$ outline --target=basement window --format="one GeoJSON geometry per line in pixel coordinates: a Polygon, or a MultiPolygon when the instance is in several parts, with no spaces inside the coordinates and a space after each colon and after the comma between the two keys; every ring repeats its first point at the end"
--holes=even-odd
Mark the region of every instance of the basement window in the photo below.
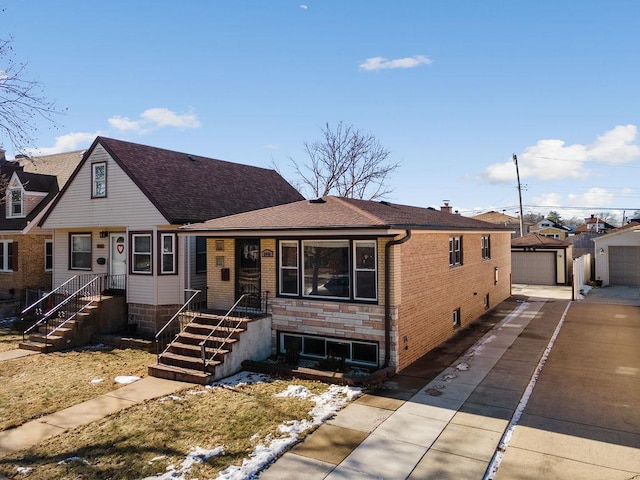
{"type": "Polygon", "coordinates": [[[458,329],[461,325],[461,313],[460,308],[457,308],[457,309],[453,311],[453,327],[458,329]]]}
{"type": "Polygon", "coordinates": [[[324,359],[330,356],[335,357],[344,358],[347,363],[363,365],[364,366],[378,366],[378,343],[347,339],[340,339],[310,335],[285,333],[283,331],[280,335],[280,353],[284,354],[288,351],[298,351],[302,357],[314,359],[324,359]]]}

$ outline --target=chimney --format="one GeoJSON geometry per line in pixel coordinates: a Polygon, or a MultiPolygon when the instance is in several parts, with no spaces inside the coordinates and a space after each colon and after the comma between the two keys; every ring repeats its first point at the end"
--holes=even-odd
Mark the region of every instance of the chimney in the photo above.
{"type": "Polygon", "coordinates": [[[449,206],[449,200],[443,200],[444,204],[444,206],[441,206],[440,209],[442,212],[451,213],[452,213],[452,208],[453,207],[449,206]]]}
{"type": "Polygon", "coordinates": [[[6,151],[4,149],[0,148],[0,161],[4,161],[6,159],[5,154],[6,151]]]}

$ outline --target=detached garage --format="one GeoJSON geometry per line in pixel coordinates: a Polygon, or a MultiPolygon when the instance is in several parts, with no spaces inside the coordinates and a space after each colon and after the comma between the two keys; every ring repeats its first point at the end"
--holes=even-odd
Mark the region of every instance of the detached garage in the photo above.
{"type": "Polygon", "coordinates": [[[572,247],[570,243],[535,233],[521,237],[514,238],[511,243],[512,261],[512,283],[542,285],[569,284],[571,279],[572,259],[571,251],[572,247]]]}
{"type": "Polygon", "coordinates": [[[640,222],[633,222],[616,229],[603,236],[594,239],[596,255],[596,279],[601,280],[603,285],[640,286],[640,222]]]}

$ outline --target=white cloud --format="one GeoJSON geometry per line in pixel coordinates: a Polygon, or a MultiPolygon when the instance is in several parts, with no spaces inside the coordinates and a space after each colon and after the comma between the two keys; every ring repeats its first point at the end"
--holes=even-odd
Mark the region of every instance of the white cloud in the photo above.
{"type": "Polygon", "coordinates": [[[128,117],[114,116],[108,119],[110,125],[120,131],[132,131],[140,133],[149,133],[160,128],[169,127],[180,129],[186,129],[197,128],[201,125],[196,115],[192,113],[178,114],[166,108],[150,108],[141,113],[139,120],[132,120],[128,117]]]}
{"type": "Polygon", "coordinates": [[[616,197],[616,195],[606,189],[598,187],[594,187],[581,194],[569,194],[568,196],[570,204],[588,207],[605,207],[613,204],[616,197]]]}
{"type": "Polygon", "coordinates": [[[197,128],[201,125],[195,114],[191,113],[179,115],[165,108],[152,108],[146,110],[141,114],[141,118],[152,124],[155,124],[160,127],[174,127],[180,129],[197,128]]]}
{"type": "Polygon", "coordinates": [[[306,10],[308,9],[308,6],[304,4],[301,4],[300,7],[301,9],[306,10]]]}
{"type": "Polygon", "coordinates": [[[359,65],[359,69],[367,71],[374,71],[386,69],[409,68],[413,68],[422,65],[428,65],[432,63],[432,60],[422,55],[417,55],[412,57],[407,57],[389,60],[389,59],[382,57],[375,57],[369,58],[359,65]]]}
{"type": "Polygon", "coordinates": [[[120,131],[137,131],[141,129],[141,122],[131,120],[127,117],[114,116],[108,119],[108,123],[113,127],[120,131]]]}
{"type": "Polygon", "coordinates": [[[546,193],[533,198],[533,203],[537,205],[549,206],[550,207],[560,206],[562,203],[562,196],[557,193],[546,193]]]}
{"type": "MultiPolygon", "coordinates": [[[[616,126],[616,127],[597,137],[596,141],[587,145],[576,144],[567,146],[563,140],[555,139],[545,139],[538,141],[535,145],[525,148],[524,152],[517,156],[521,180],[529,177],[544,180],[556,180],[568,178],[581,179],[588,177],[591,173],[588,167],[588,162],[596,162],[612,164],[620,164],[640,160],[640,145],[636,144],[637,129],[636,125],[616,126]]],[[[500,183],[512,182],[517,178],[514,163],[511,159],[504,162],[491,165],[485,169],[482,176],[491,182],[500,183]]]]}
{"type": "Polygon", "coordinates": [[[96,137],[103,134],[101,131],[91,133],[79,132],[71,133],[57,137],[53,147],[46,147],[28,151],[27,153],[34,156],[43,155],[48,155],[67,152],[84,149],[89,147],[96,137]]]}

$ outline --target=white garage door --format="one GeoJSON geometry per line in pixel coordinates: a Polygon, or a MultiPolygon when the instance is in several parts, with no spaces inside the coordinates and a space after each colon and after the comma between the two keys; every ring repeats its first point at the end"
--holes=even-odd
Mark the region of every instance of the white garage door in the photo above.
{"type": "Polygon", "coordinates": [[[640,286],[640,247],[628,246],[609,246],[609,281],[611,285],[619,285],[640,286]]]}
{"type": "Polygon", "coordinates": [[[556,285],[556,271],[555,252],[512,252],[512,283],[544,285],[556,285]]]}

